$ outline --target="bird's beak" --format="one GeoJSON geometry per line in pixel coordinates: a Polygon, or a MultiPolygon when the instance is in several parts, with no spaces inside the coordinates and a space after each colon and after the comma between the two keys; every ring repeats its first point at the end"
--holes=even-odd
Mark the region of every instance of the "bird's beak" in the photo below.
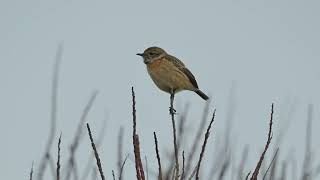
{"type": "Polygon", "coordinates": [[[142,53],[137,53],[136,55],[143,57],[144,54],[142,53]]]}

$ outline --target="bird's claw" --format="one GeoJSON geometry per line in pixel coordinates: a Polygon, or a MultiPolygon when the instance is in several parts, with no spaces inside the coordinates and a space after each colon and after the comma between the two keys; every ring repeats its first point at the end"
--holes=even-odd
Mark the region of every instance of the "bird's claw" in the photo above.
{"type": "Polygon", "coordinates": [[[172,114],[176,114],[176,110],[174,108],[170,107],[169,108],[169,113],[172,114]]]}

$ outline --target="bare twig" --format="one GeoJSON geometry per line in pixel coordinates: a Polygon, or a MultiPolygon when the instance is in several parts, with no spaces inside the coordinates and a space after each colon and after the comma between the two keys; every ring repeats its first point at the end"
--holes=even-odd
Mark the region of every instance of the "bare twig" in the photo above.
{"type": "Polygon", "coordinates": [[[60,158],[61,144],[61,138],[62,134],[61,132],[58,142],[58,154],[57,167],[56,174],[57,172],[56,176],[57,180],[60,180],[60,169],[61,167],[60,162],[60,158]]]}
{"type": "MultiPolygon", "coordinates": [[[[98,150],[101,145],[105,136],[106,127],[107,122],[107,118],[105,118],[102,122],[101,130],[99,132],[99,136],[95,144],[98,150]]],[[[94,158],[94,154],[91,154],[89,158],[88,159],[87,163],[82,175],[81,180],[85,180],[87,179],[89,175],[91,170],[92,170],[92,163],[95,157],[94,158]]]]}
{"type": "Polygon", "coordinates": [[[121,166],[120,172],[119,175],[119,180],[121,180],[123,176],[123,172],[125,164],[129,156],[129,155],[128,153],[124,160],[121,166]]]}
{"type": "Polygon", "coordinates": [[[115,177],[115,175],[114,170],[112,170],[112,172],[113,180],[117,179],[115,177]]]}
{"type": "MultiPolygon", "coordinates": [[[[117,162],[118,166],[118,173],[122,172],[121,171],[121,169],[123,161],[123,140],[124,128],[121,126],[119,130],[118,139],[118,164],[117,162]]],[[[122,180],[122,176],[119,175],[119,180],[122,180]]]]}
{"type": "Polygon", "coordinates": [[[182,151],[182,157],[183,161],[182,166],[182,173],[180,179],[181,180],[183,180],[185,171],[185,158],[184,151],[182,151]]]}
{"type": "Polygon", "coordinates": [[[183,137],[185,130],[185,128],[187,117],[189,110],[189,104],[186,104],[184,108],[183,112],[178,120],[178,134],[177,139],[178,149],[180,149],[180,147],[183,141],[183,137]]]}
{"type": "Polygon", "coordinates": [[[50,158],[50,150],[52,146],[55,136],[56,131],[57,111],[58,84],[60,67],[63,51],[63,43],[61,42],[58,47],[55,58],[52,81],[51,100],[51,112],[50,117],[51,121],[49,134],[46,146],[44,155],[41,160],[37,178],[39,179],[37,180],[42,180],[46,169],[46,167],[50,158]]]}
{"type": "Polygon", "coordinates": [[[200,155],[199,160],[197,164],[196,180],[199,180],[199,174],[200,170],[201,162],[203,158],[207,142],[208,139],[210,135],[210,130],[213,122],[214,122],[216,110],[214,110],[212,117],[212,118],[205,134],[205,138],[203,143],[200,155]]]}
{"type": "Polygon", "coordinates": [[[270,119],[269,128],[268,136],[266,145],[265,146],[264,150],[260,157],[259,162],[258,162],[254,171],[250,179],[253,180],[257,180],[259,173],[260,168],[264,158],[266,152],[271,142],[272,136],[272,130],[273,118],[274,108],[274,104],[272,103],[271,111],[271,115],[270,119]]]}
{"type": "Polygon", "coordinates": [[[135,103],[136,105],[135,98],[135,94],[133,86],[132,88],[132,106],[133,124],[133,141],[134,151],[135,159],[136,175],[138,180],[145,180],[144,172],[141,159],[140,152],[140,148],[139,137],[137,133],[136,132],[136,112],[135,103]]]}
{"type": "Polygon", "coordinates": [[[245,179],[245,180],[249,180],[248,179],[251,173],[251,170],[247,175],[245,179]]]}
{"type": "Polygon", "coordinates": [[[145,156],[145,165],[146,175],[146,179],[149,180],[149,173],[148,168],[149,170],[148,166],[148,163],[147,156],[145,156]]]}
{"type": "MultiPolygon", "coordinates": [[[[189,111],[189,104],[186,104],[184,108],[183,112],[179,118],[178,122],[177,137],[177,147],[179,153],[180,149],[180,148],[183,142],[183,136],[185,131],[186,119],[187,115],[189,111]]],[[[171,170],[173,169],[175,165],[175,161],[172,161],[170,160],[175,158],[175,151],[171,152],[173,153],[169,153],[168,158],[169,156],[170,162],[169,167],[166,173],[165,172],[166,178],[167,179],[168,179],[170,175],[171,170]]]]}
{"type": "Polygon", "coordinates": [[[312,151],[311,153],[312,135],[312,129],[313,111],[313,105],[309,103],[308,108],[306,133],[305,155],[304,158],[303,167],[302,178],[300,179],[307,180],[311,179],[311,173],[312,175],[311,169],[312,151]]]}
{"type": "Polygon", "coordinates": [[[234,140],[229,136],[231,136],[231,132],[233,128],[234,123],[234,119],[237,106],[236,99],[236,89],[237,87],[235,82],[232,82],[232,83],[227,101],[228,101],[226,111],[225,125],[223,139],[223,143],[219,143],[219,146],[217,155],[217,159],[213,159],[214,164],[213,164],[211,168],[209,177],[213,177],[217,174],[219,180],[222,180],[229,167],[231,166],[231,158],[232,150],[233,150],[230,146],[231,140],[234,140]]]}
{"type": "Polygon", "coordinates": [[[103,173],[101,162],[100,158],[95,145],[93,139],[89,124],[87,122],[87,127],[89,136],[91,143],[93,149],[97,164],[98,169],[102,180],[105,180],[105,177],[103,173]]]}
{"type": "Polygon", "coordinates": [[[33,176],[33,168],[34,162],[32,162],[31,170],[30,171],[29,176],[29,180],[32,180],[33,176]]]}
{"type": "MultiPolygon", "coordinates": [[[[185,172],[185,176],[187,176],[186,172],[187,174],[190,171],[192,164],[193,159],[200,141],[198,140],[200,139],[203,132],[203,130],[205,127],[206,122],[209,112],[210,103],[210,99],[209,100],[206,104],[203,111],[202,116],[201,122],[197,130],[196,135],[193,140],[193,144],[191,146],[191,151],[189,155],[187,156],[185,172]]],[[[183,179],[185,178],[184,176],[183,179]]]]}
{"type": "Polygon", "coordinates": [[[178,180],[179,176],[179,159],[178,157],[179,155],[177,143],[176,130],[175,120],[174,118],[175,114],[174,105],[173,106],[174,102],[174,93],[175,92],[171,93],[170,100],[170,111],[172,123],[173,129],[173,140],[174,144],[175,160],[175,180],[178,180]]]}
{"type": "Polygon", "coordinates": [[[139,137],[137,134],[133,136],[134,151],[135,157],[135,162],[137,177],[138,180],[145,180],[144,172],[141,160],[140,153],[140,148],[139,137]]]}
{"type": "Polygon", "coordinates": [[[239,167],[238,174],[238,178],[241,179],[243,178],[244,172],[244,168],[248,157],[249,147],[250,146],[246,145],[242,153],[242,157],[240,163],[238,167],[239,167]]]}
{"type": "Polygon", "coordinates": [[[278,160],[278,156],[276,156],[274,161],[272,165],[270,170],[268,171],[270,171],[269,175],[269,179],[272,180],[277,179],[275,178],[277,174],[278,164],[279,164],[278,160]]]}
{"type": "Polygon", "coordinates": [[[193,170],[189,178],[188,179],[188,180],[192,180],[196,173],[198,168],[197,169],[198,165],[198,163],[195,168],[193,170]]]}
{"type": "Polygon", "coordinates": [[[70,156],[68,161],[67,166],[66,180],[69,180],[71,176],[71,172],[73,171],[75,176],[75,179],[79,179],[78,176],[75,163],[75,153],[79,145],[83,135],[83,126],[87,118],[89,112],[95,100],[97,95],[98,95],[98,91],[94,90],[96,91],[93,91],[88,102],[84,108],[84,109],[80,118],[76,132],[72,143],[70,146],[70,156]]]}
{"type": "Polygon", "coordinates": [[[227,170],[231,164],[230,161],[231,161],[231,157],[230,153],[227,153],[227,155],[226,160],[224,160],[219,173],[219,178],[217,179],[221,180],[223,179],[225,175],[227,170]]]}
{"type": "Polygon", "coordinates": [[[279,149],[278,147],[277,149],[270,164],[267,169],[263,177],[263,180],[265,180],[265,179],[267,176],[267,174],[269,170],[273,164],[273,163],[275,160],[277,156],[279,149]]]}
{"type": "Polygon", "coordinates": [[[155,146],[156,154],[158,165],[159,172],[158,173],[158,180],[162,180],[163,179],[162,172],[161,161],[158,148],[158,142],[157,137],[155,132],[154,131],[154,136],[155,146]]]}

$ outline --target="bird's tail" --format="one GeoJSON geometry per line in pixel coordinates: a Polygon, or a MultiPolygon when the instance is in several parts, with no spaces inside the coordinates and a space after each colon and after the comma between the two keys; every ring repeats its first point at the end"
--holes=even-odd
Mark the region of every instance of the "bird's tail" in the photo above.
{"type": "Polygon", "coordinates": [[[210,98],[199,89],[198,89],[194,91],[202,98],[202,99],[207,100],[210,98]]]}

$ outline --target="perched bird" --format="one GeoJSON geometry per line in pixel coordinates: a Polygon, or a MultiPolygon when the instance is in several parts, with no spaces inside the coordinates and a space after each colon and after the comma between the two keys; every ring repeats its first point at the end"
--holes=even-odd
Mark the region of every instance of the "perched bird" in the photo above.
{"type": "Polygon", "coordinates": [[[199,96],[205,100],[210,98],[200,90],[197,83],[195,78],[191,72],[187,68],[182,61],[175,57],[169,54],[161,48],[157,47],[149,47],[142,53],[136,54],[142,57],[147,67],[148,72],[154,82],[157,86],[159,88],[164,91],[170,93],[172,97],[176,93],[183,90],[188,90],[193,91],[199,95],[199,96]]]}

